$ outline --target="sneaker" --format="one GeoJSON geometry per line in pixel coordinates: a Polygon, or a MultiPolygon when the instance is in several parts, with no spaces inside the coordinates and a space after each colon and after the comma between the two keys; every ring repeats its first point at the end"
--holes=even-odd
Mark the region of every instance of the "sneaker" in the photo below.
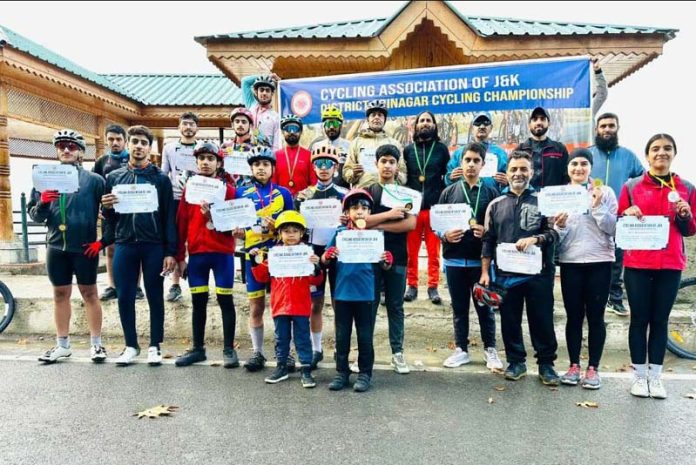
{"type": "Polygon", "coordinates": [[[511,362],[505,371],[504,374],[505,379],[510,380],[516,381],[527,375],[527,368],[525,363],[515,362],[511,362]]]}
{"type": "Polygon", "coordinates": [[[266,359],[260,352],[254,352],[250,358],[245,362],[244,367],[250,372],[255,372],[260,370],[264,368],[266,359]]]}
{"type": "Polygon", "coordinates": [[[551,364],[543,364],[539,366],[539,378],[544,385],[554,386],[558,386],[560,383],[560,378],[551,364]]]}
{"type": "Polygon", "coordinates": [[[180,300],[182,297],[182,293],[180,285],[176,284],[173,284],[170,288],[166,297],[166,301],[170,302],[174,302],[180,300]]]}
{"type": "Polygon", "coordinates": [[[648,381],[646,377],[640,377],[634,376],[634,378],[630,390],[630,394],[637,397],[646,398],[650,397],[651,394],[649,388],[648,381]]]}
{"type": "Polygon", "coordinates": [[[407,363],[406,363],[402,352],[396,353],[392,356],[391,364],[395,371],[400,374],[406,374],[410,373],[410,369],[407,363]]]}
{"type": "Polygon", "coordinates": [[[152,346],[148,348],[147,363],[151,366],[159,366],[162,362],[162,358],[161,351],[158,347],[152,346]]]}
{"type": "Polygon", "coordinates": [[[593,368],[591,365],[586,371],[584,376],[581,382],[581,386],[586,389],[590,389],[595,390],[599,389],[601,386],[601,382],[600,377],[594,366],[593,368]]]}
{"type": "Polygon", "coordinates": [[[105,289],[100,297],[100,301],[105,301],[112,300],[117,298],[117,293],[115,288],[110,286],[105,289]]]}
{"type": "Polygon", "coordinates": [[[191,364],[201,362],[207,360],[206,351],[203,347],[198,348],[194,347],[194,348],[187,350],[184,354],[177,358],[175,362],[175,366],[180,367],[190,366],[191,364]]]}
{"type": "Polygon", "coordinates": [[[503,370],[503,363],[500,359],[497,352],[496,348],[492,347],[484,349],[484,358],[486,363],[486,367],[490,370],[503,370]]]}
{"type": "Polygon", "coordinates": [[[139,285],[136,290],[136,300],[143,300],[145,297],[145,295],[141,287],[139,285]]]}
{"type": "Polygon", "coordinates": [[[91,360],[95,363],[103,363],[107,358],[107,353],[104,347],[100,345],[93,345],[90,349],[90,356],[91,360]]]}
{"type": "Polygon", "coordinates": [[[301,383],[303,388],[313,388],[316,386],[316,382],[314,378],[311,373],[311,367],[307,366],[303,366],[301,370],[301,383]]]}
{"type": "Polygon", "coordinates": [[[666,399],[667,396],[666,391],[662,383],[661,378],[657,377],[648,377],[647,381],[649,393],[650,397],[657,399],[666,399]]]}
{"type": "Polygon", "coordinates": [[[66,348],[59,346],[55,346],[55,347],[47,351],[42,355],[38,357],[38,361],[44,362],[47,364],[55,363],[58,359],[62,358],[66,358],[72,356],[72,352],[70,348],[66,348]]]}
{"type": "Polygon", "coordinates": [[[289,354],[287,358],[287,364],[286,362],[288,374],[289,373],[294,373],[296,370],[296,363],[295,358],[291,355],[289,354]]]}
{"type": "Polygon", "coordinates": [[[234,348],[224,348],[223,351],[223,368],[237,368],[240,364],[237,352],[234,348]]]}
{"type": "Polygon", "coordinates": [[[460,366],[466,364],[470,363],[470,357],[467,352],[463,351],[461,348],[457,347],[453,353],[443,362],[443,366],[449,368],[455,368],[460,366]]]}
{"type": "Polygon", "coordinates": [[[418,290],[417,287],[409,286],[408,287],[406,292],[405,292],[403,300],[407,302],[413,301],[417,299],[418,290]]]}
{"type": "Polygon", "coordinates": [[[355,392],[366,392],[370,388],[371,382],[371,377],[364,373],[358,375],[356,382],[352,385],[355,392]]]}
{"type": "Polygon", "coordinates": [[[312,370],[314,370],[318,368],[318,363],[322,361],[323,359],[323,351],[313,351],[312,361],[310,366],[312,370]]]}
{"type": "Polygon", "coordinates": [[[355,360],[350,366],[349,368],[352,373],[356,373],[356,374],[360,372],[359,367],[359,365],[357,360],[355,360]]]}
{"type": "Polygon", "coordinates": [[[624,307],[622,302],[610,301],[606,305],[606,310],[615,313],[616,315],[624,317],[629,316],[629,311],[624,307]]]}
{"type": "Polygon", "coordinates": [[[286,364],[278,364],[275,369],[271,375],[265,378],[265,382],[271,384],[275,384],[288,379],[289,376],[286,364]]]}
{"type": "Polygon", "coordinates": [[[140,350],[133,347],[128,347],[127,345],[118,358],[116,359],[115,364],[119,366],[126,366],[132,363],[139,354],[140,350]]]}
{"type": "Polygon", "coordinates": [[[436,305],[440,305],[442,302],[442,300],[440,296],[437,288],[428,288],[427,292],[428,296],[432,303],[436,305]]]}
{"type": "Polygon", "coordinates": [[[581,376],[581,372],[579,364],[571,364],[569,369],[561,378],[561,383],[565,385],[569,385],[576,386],[580,380],[581,376]]]}
{"type": "Polygon", "coordinates": [[[329,384],[328,386],[329,390],[333,391],[337,391],[341,390],[347,386],[349,382],[349,373],[343,373],[339,372],[329,384]]]}

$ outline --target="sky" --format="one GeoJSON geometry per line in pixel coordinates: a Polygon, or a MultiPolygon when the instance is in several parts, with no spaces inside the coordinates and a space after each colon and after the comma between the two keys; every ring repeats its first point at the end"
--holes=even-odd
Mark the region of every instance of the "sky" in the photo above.
{"type": "MultiPolygon", "coordinates": [[[[0,24],[41,44],[90,70],[101,73],[220,73],[207,59],[205,51],[192,37],[226,33],[391,16],[404,2],[162,2],[135,2],[3,2],[0,24]]],[[[691,59],[696,49],[696,27],[690,19],[696,15],[696,2],[498,2],[456,1],[451,3],[464,15],[590,23],[648,26],[679,29],[676,37],[665,45],[664,54],[609,90],[609,98],[600,111],[612,111],[620,116],[620,144],[632,149],[644,161],[644,145],[654,133],[667,132],[675,138],[679,150],[672,169],[696,183],[696,160],[690,159],[692,142],[687,138],[692,126],[687,108],[696,107],[692,87],[691,59]]]]}

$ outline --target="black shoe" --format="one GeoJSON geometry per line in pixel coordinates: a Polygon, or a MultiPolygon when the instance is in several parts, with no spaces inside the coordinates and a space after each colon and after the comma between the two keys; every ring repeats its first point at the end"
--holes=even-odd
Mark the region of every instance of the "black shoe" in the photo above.
{"type": "Polygon", "coordinates": [[[355,392],[366,392],[370,388],[371,382],[371,377],[364,373],[358,375],[356,382],[352,385],[355,392]]]}
{"type": "Polygon", "coordinates": [[[318,363],[322,361],[324,357],[323,356],[323,351],[314,351],[313,354],[312,361],[310,367],[313,371],[314,370],[318,368],[318,363]]]}
{"type": "Polygon", "coordinates": [[[136,300],[143,300],[145,297],[144,293],[141,287],[137,287],[136,292],[136,300]]]}
{"type": "Polygon", "coordinates": [[[307,366],[303,366],[301,369],[301,383],[303,388],[313,388],[316,386],[316,382],[311,373],[311,367],[307,366]]]}
{"type": "Polygon", "coordinates": [[[560,379],[558,375],[551,364],[540,364],[539,367],[539,377],[544,385],[555,386],[560,386],[560,379]]]}
{"type": "Polygon", "coordinates": [[[205,348],[192,348],[176,359],[175,364],[178,367],[183,367],[188,366],[194,363],[201,362],[207,360],[205,348]]]}
{"type": "Polygon", "coordinates": [[[294,373],[296,370],[296,363],[295,359],[292,355],[288,355],[287,362],[286,364],[288,373],[294,373]]]}
{"type": "Polygon", "coordinates": [[[117,297],[116,289],[114,287],[108,286],[104,291],[100,297],[101,302],[102,301],[106,301],[116,299],[117,297]]]}
{"type": "Polygon", "coordinates": [[[341,390],[348,386],[349,380],[349,373],[338,372],[328,386],[329,390],[336,391],[341,390]]]}
{"type": "Polygon", "coordinates": [[[265,378],[265,382],[271,384],[275,384],[288,379],[289,376],[286,364],[279,364],[271,375],[265,378]]]}
{"type": "Polygon", "coordinates": [[[520,379],[525,376],[526,376],[527,372],[527,368],[525,363],[513,362],[509,364],[509,365],[505,371],[504,374],[505,379],[510,380],[516,381],[520,379]]]}
{"type": "Polygon", "coordinates": [[[180,285],[176,284],[173,284],[170,288],[167,295],[165,299],[169,302],[173,302],[178,301],[182,299],[182,291],[180,285]]]}
{"type": "Polygon", "coordinates": [[[236,368],[240,365],[238,356],[236,350],[232,348],[224,348],[223,351],[223,368],[236,368]]]}
{"type": "Polygon", "coordinates": [[[620,301],[609,301],[606,308],[607,309],[612,312],[619,316],[620,316],[624,317],[629,316],[630,312],[624,307],[622,302],[620,301]]]}
{"type": "Polygon", "coordinates": [[[245,362],[244,366],[248,371],[253,372],[259,371],[265,367],[265,363],[266,359],[260,352],[254,352],[250,358],[245,362]]]}
{"type": "Polygon", "coordinates": [[[437,288],[428,288],[427,293],[428,291],[428,296],[432,303],[438,305],[442,304],[442,300],[438,292],[437,288]]]}
{"type": "Polygon", "coordinates": [[[413,301],[417,299],[418,290],[417,287],[409,286],[408,286],[403,299],[406,303],[407,302],[413,301]]]}

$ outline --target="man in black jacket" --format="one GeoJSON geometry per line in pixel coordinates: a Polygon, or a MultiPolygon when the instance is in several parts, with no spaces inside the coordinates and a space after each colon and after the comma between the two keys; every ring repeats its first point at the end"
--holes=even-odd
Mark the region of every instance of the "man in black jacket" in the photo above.
{"type": "Polygon", "coordinates": [[[564,185],[568,183],[569,179],[567,175],[568,153],[565,145],[548,137],[547,133],[549,129],[550,119],[548,112],[543,107],[536,107],[531,113],[528,125],[531,137],[519,145],[515,150],[528,152],[532,157],[533,176],[529,184],[537,190],[547,186],[564,185]]]}
{"type": "Polygon", "coordinates": [[[107,176],[106,193],[102,198],[105,220],[103,241],[105,246],[115,242],[116,246],[114,257],[114,276],[118,296],[119,312],[124,333],[126,346],[115,364],[128,366],[139,353],[135,321],[135,295],[138,278],[137,270],[142,267],[146,294],[150,310],[151,329],[148,362],[152,366],[161,364],[160,344],[163,340],[164,320],[163,276],[172,272],[176,265],[176,235],[174,202],[171,181],[148,159],[153,138],[151,131],[145,126],[134,126],[128,129],[128,141],[129,161],[127,166],[112,172],[107,176]],[[143,191],[151,184],[156,190],[157,205],[152,207],[151,211],[140,213],[119,213],[114,210],[120,200],[112,191],[116,185],[143,185],[143,191]]]}

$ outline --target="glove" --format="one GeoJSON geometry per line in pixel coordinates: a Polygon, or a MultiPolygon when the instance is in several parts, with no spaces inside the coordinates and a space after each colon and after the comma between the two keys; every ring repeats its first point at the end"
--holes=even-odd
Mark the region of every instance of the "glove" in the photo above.
{"type": "Polygon", "coordinates": [[[48,190],[50,191],[45,191],[41,193],[40,200],[41,203],[49,203],[59,199],[60,195],[57,190],[48,190]]]}
{"type": "Polygon", "coordinates": [[[91,259],[96,258],[103,247],[102,241],[96,241],[88,244],[83,244],[83,247],[86,247],[86,250],[84,251],[84,255],[91,259]]]}
{"type": "Polygon", "coordinates": [[[384,267],[390,268],[392,265],[394,260],[393,258],[393,254],[389,251],[385,251],[385,259],[381,262],[386,266],[384,267]]]}
{"type": "Polygon", "coordinates": [[[327,248],[322,257],[324,259],[323,260],[327,262],[337,257],[337,248],[334,246],[327,248]]]}
{"type": "Polygon", "coordinates": [[[177,187],[181,190],[185,189],[186,183],[190,176],[190,172],[186,170],[184,170],[176,177],[177,187]]]}

